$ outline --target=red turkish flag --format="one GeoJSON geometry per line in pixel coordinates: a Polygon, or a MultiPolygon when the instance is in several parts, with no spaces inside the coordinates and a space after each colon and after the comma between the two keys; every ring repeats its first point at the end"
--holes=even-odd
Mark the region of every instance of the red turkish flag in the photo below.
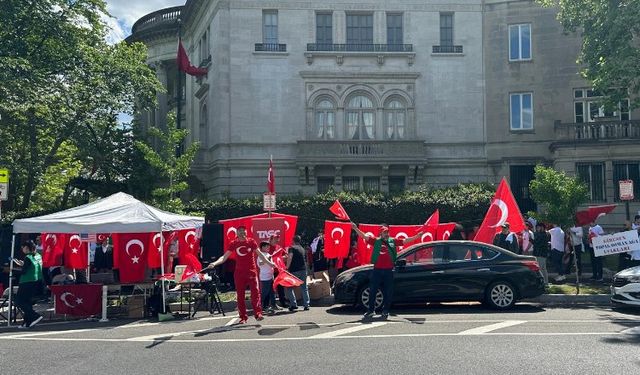
{"type": "Polygon", "coordinates": [[[43,267],[48,267],[59,266],[63,264],[63,256],[66,240],[66,234],[42,233],[41,236],[41,243],[43,248],[42,257],[43,267]]]}
{"type": "MultiPolygon", "coordinates": [[[[291,246],[293,242],[293,238],[295,235],[297,227],[298,216],[278,213],[274,212],[270,217],[279,218],[284,218],[285,227],[284,246],[291,246]]],[[[261,214],[262,217],[268,217],[268,213],[263,213],[265,214],[261,214]]]]}
{"type": "MultiPolygon", "coordinates": [[[[357,247],[360,260],[360,264],[370,264],[372,251],[373,251],[373,246],[366,243],[364,239],[358,237],[357,243],[357,247]]],[[[359,224],[358,227],[362,232],[373,237],[378,237],[380,233],[380,224],[359,224]]],[[[325,235],[325,247],[327,241],[325,235]]]]}
{"type": "Polygon", "coordinates": [[[186,254],[191,254],[198,255],[200,251],[200,245],[199,247],[200,240],[198,237],[195,229],[186,229],[178,231],[177,230],[179,251],[178,255],[181,261],[186,254]]]}
{"type": "Polygon", "coordinates": [[[516,233],[521,232],[525,227],[524,220],[519,208],[507,183],[504,177],[498,187],[490,206],[480,227],[475,236],[474,241],[483,242],[488,244],[492,244],[496,233],[501,232],[501,226],[507,221],[510,225],[510,231],[516,233]]]}
{"type": "MultiPolygon", "coordinates": [[[[404,240],[407,238],[412,236],[421,229],[422,225],[389,225],[389,236],[397,240],[404,240]]],[[[398,253],[406,247],[420,242],[416,241],[406,246],[396,246],[398,253]]]]}
{"type": "Polygon", "coordinates": [[[419,241],[419,243],[423,243],[427,242],[436,241],[437,239],[437,234],[438,228],[436,227],[429,227],[425,228],[422,226],[421,228],[424,232],[421,237],[419,241]]]}
{"type": "Polygon", "coordinates": [[[168,260],[168,250],[173,236],[173,232],[163,232],[162,236],[165,238],[161,241],[160,233],[154,233],[151,235],[149,237],[150,242],[148,243],[147,262],[149,268],[159,268],[162,266],[161,259],[161,253],[164,258],[164,263],[166,267],[168,260]],[[160,248],[161,242],[163,242],[163,247],[162,252],[160,248]]]}
{"type": "Polygon", "coordinates": [[[284,287],[296,287],[302,285],[303,281],[293,275],[285,270],[281,270],[275,278],[273,283],[273,287],[274,291],[276,290],[278,285],[282,285],[284,287]]]}
{"type": "Polygon", "coordinates": [[[178,264],[185,265],[186,265],[192,269],[194,273],[200,272],[203,268],[201,263],[195,255],[189,253],[182,257],[180,259],[180,263],[178,264]]]}
{"type": "Polygon", "coordinates": [[[327,259],[342,258],[348,257],[350,247],[351,229],[351,223],[329,221],[325,221],[324,228],[324,254],[327,259]]]}
{"type": "Polygon", "coordinates": [[[109,239],[107,238],[111,235],[108,233],[98,233],[96,237],[98,243],[102,243],[104,240],[109,239]]]}
{"type": "Polygon", "coordinates": [[[185,49],[180,39],[179,38],[178,48],[177,59],[176,57],[178,68],[179,70],[193,76],[202,76],[207,74],[208,70],[203,68],[199,68],[192,65],[191,64],[185,49]]]}
{"type": "Polygon", "coordinates": [[[148,254],[144,253],[154,249],[149,247],[150,239],[154,234],[152,233],[133,233],[129,234],[112,234],[114,249],[114,261],[117,256],[119,265],[120,281],[123,283],[132,283],[144,281],[148,254]]]}
{"type": "MultiPolygon", "coordinates": [[[[248,216],[224,220],[220,220],[219,223],[223,225],[223,249],[227,249],[230,243],[236,239],[237,239],[237,228],[241,226],[245,227],[247,231],[247,237],[251,237],[251,223],[252,219],[260,215],[251,215],[253,216],[248,216]]],[[[231,258],[234,259],[235,255],[233,252],[231,258]]]]}
{"type": "Polygon", "coordinates": [[[267,180],[267,191],[272,194],[275,194],[275,181],[273,165],[272,159],[270,159],[267,180]]]}
{"type": "Polygon", "coordinates": [[[603,216],[609,213],[614,210],[617,206],[618,205],[614,204],[609,205],[590,206],[585,210],[583,210],[576,212],[576,226],[584,226],[596,221],[598,218],[603,216]]]}
{"type": "Polygon", "coordinates": [[[436,209],[423,225],[422,227],[422,231],[427,232],[429,228],[437,228],[439,224],[439,209],[436,209]]]}
{"type": "Polygon", "coordinates": [[[84,269],[88,267],[88,242],[82,242],[79,234],[74,234],[67,237],[67,241],[65,241],[64,256],[64,263],[65,267],[73,269],[84,269]]]}
{"type": "Polygon", "coordinates": [[[49,286],[55,299],[55,313],[83,317],[100,314],[102,307],[102,284],[79,284],[75,285],[55,285],[49,286]]]}
{"type": "Polygon", "coordinates": [[[329,209],[334,215],[335,215],[336,219],[341,220],[350,221],[350,219],[348,215],[343,207],[339,201],[337,199],[329,209]]]}
{"type": "Polygon", "coordinates": [[[448,240],[456,225],[455,221],[448,223],[439,223],[437,231],[437,240],[448,240]]]}

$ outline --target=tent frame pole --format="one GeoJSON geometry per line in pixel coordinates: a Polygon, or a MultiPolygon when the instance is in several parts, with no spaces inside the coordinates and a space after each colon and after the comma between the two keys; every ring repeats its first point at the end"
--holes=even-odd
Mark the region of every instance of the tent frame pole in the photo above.
{"type": "Polygon", "coordinates": [[[11,320],[13,312],[12,313],[13,307],[13,273],[14,263],[13,259],[15,255],[15,233],[13,233],[12,238],[11,253],[11,257],[9,275],[9,300],[8,306],[9,308],[7,318],[7,326],[10,327],[11,325],[11,320]]]}
{"type": "Polygon", "coordinates": [[[164,249],[164,241],[163,228],[164,224],[161,222],[160,231],[160,246],[161,268],[161,274],[162,296],[162,305],[163,313],[166,313],[166,299],[165,282],[166,276],[165,278],[164,249]]]}

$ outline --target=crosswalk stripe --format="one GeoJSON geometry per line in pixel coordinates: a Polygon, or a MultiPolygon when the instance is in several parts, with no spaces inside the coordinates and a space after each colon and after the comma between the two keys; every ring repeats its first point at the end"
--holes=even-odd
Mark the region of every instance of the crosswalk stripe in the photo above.
{"type": "Polygon", "coordinates": [[[460,335],[476,335],[483,334],[500,329],[508,327],[526,323],[528,321],[509,320],[498,323],[487,325],[466,330],[458,333],[460,335]]]}
{"type": "Polygon", "coordinates": [[[368,324],[362,324],[357,326],[345,328],[329,332],[319,334],[308,337],[311,339],[320,339],[331,338],[339,336],[364,330],[379,327],[384,325],[388,322],[375,322],[368,324]]]}

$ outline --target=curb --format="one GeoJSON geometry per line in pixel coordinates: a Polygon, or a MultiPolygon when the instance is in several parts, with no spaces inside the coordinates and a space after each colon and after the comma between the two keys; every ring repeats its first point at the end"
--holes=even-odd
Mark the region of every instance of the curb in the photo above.
{"type": "Polygon", "coordinates": [[[564,294],[543,294],[543,295],[533,298],[521,300],[524,302],[537,303],[547,305],[563,305],[580,304],[603,305],[607,306],[611,305],[609,294],[578,295],[564,294]]]}

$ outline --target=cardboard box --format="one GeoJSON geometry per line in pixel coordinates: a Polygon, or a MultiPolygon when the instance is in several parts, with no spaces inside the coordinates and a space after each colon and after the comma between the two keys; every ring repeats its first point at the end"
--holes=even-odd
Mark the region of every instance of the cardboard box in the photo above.
{"type": "Polygon", "coordinates": [[[129,318],[145,318],[145,299],[143,295],[134,295],[127,298],[127,310],[129,318]]]}
{"type": "Polygon", "coordinates": [[[318,279],[323,280],[327,280],[325,281],[329,282],[329,275],[327,271],[323,271],[319,272],[314,272],[313,275],[313,279],[316,280],[318,279]]]}
{"type": "Polygon", "coordinates": [[[177,265],[175,268],[175,277],[174,281],[178,283],[182,281],[182,277],[185,271],[187,266],[185,265],[177,265]]]}
{"type": "Polygon", "coordinates": [[[309,294],[311,300],[317,300],[326,297],[330,296],[331,291],[329,282],[324,280],[314,280],[314,282],[309,285],[309,294]]]}

